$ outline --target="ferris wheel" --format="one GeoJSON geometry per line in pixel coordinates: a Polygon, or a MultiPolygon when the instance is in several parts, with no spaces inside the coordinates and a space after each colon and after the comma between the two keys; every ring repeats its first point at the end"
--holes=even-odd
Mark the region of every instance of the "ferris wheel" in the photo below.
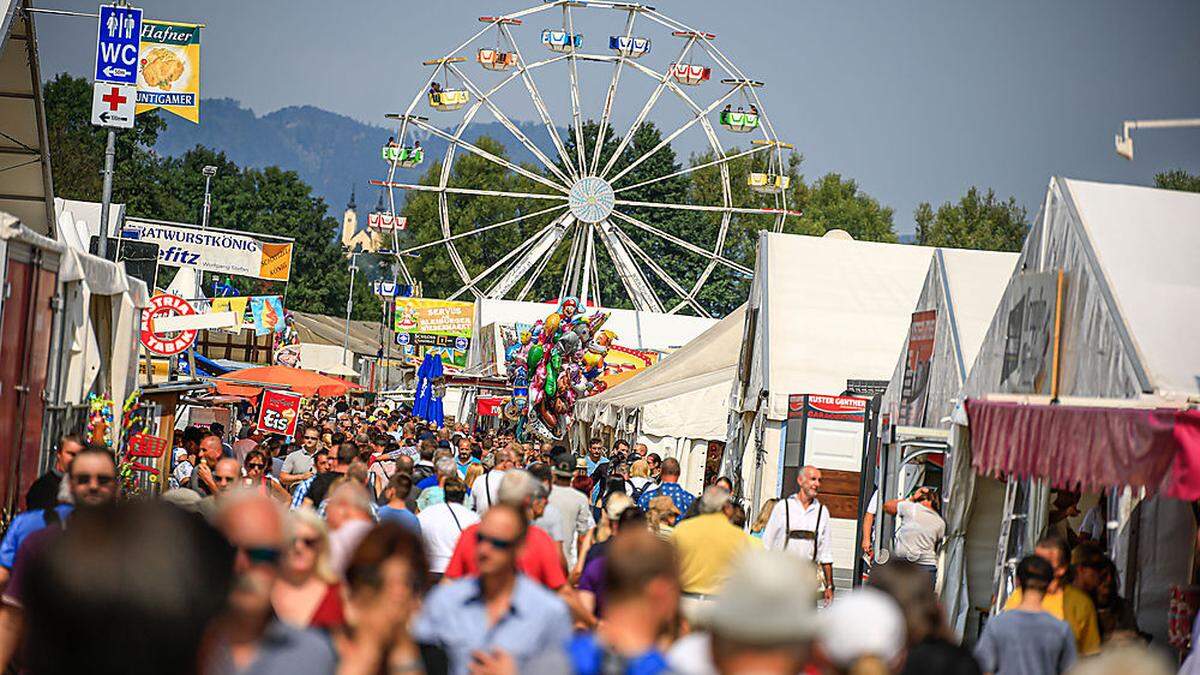
{"type": "MultiPolygon", "coordinates": [[[[750,78],[716,47],[716,35],[693,28],[646,5],[598,0],[557,0],[501,16],[479,17],[484,26],[443,56],[424,61],[431,73],[402,113],[388,115],[398,130],[382,153],[388,168],[387,179],[372,182],[388,190],[390,214],[395,219],[407,193],[434,193],[441,237],[394,250],[408,256],[443,246],[462,283],[450,298],[528,298],[553,257],[562,268],[558,294],[611,307],[621,302],[618,298],[601,297],[601,287],[617,288],[627,304],[639,310],[674,313],[685,310],[710,317],[698,296],[716,272],[749,278],[753,271],[725,254],[731,220],[740,215],[767,216],[776,232],[795,211],[788,210],[785,154],[792,146],[778,140],[760,97],[761,82],[750,78]],[[471,123],[485,110],[533,160],[522,164],[466,140],[471,123]],[[699,171],[713,175],[721,193],[656,202],[642,197],[651,186],[699,171]],[[527,189],[496,189],[496,185],[469,185],[453,180],[455,163],[470,154],[496,166],[527,189]],[[703,135],[704,160],[653,172],[651,158],[689,131],[703,135]],[[462,222],[455,210],[470,208],[471,200],[491,197],[521,200],[521,212],[497,222],[462,222]],[[482,256],[463,256],[460,245],[501,228],[521,228],[520,244],[482,256]],[[599,110],[584,110],[583,72],[588,69],[600,69],[608,87],[599,110]],[[398,170],[424,166],[436,158],[442,163],[434,185],[397,181],[398,170]],[[536,135],[502,103],[513,98],[512,89],[534,110],[536,135]],[[681,218],[703,218],[705,236],[681,236],[670,227],[681,218]],[[634,150],[636,133],[651,122],[661,130],[661,140],[652,147],[634,150]],[[640,104],[621,93],[623,78],[647,78],[640,83],[650,92],[640,104]],[[664,124],[655,120],[664,100],[674,97],[683,122],[664,124]],[[685,274],[662,263],[662,250],[692,257],[685,274]],[[442,139],[447,145],[443,156],[427,158],[418,137],[442,139]],[[731,176],[730,162],[753,154],[755,170],[731,176]],[[613,119],[615,108],[639,111],[622,131],[613,119]],[[736,204],[739,181],[753,191],[755,203],[736,204]],[[620,283],[601,284],[601,267],[620,283]],[[582,26],[602,26],[600,35],[585,35],[582,26]],[[547,102],[560,103],[558,120],[547,102]],[[749,147],[726,150],[740,141],[749,147]]],[[[414,282],[402,257],[396,256],[406,283],[414,282]]]]}

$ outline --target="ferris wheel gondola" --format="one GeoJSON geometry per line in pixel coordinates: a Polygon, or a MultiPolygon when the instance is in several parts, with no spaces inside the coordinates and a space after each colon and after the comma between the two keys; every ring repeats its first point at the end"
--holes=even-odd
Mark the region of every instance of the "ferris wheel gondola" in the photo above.
{"type": "Polygon", "coordinates": [[[417,130],[447,143],[438,173],[418,184],[397,181],[398,160],[380,185],[390,189],[393,213],[406,192],[434,194],[440,234],[396,252],[402,256],[443,248],[463,283],[450,297],[525,299],[545,286],[548,269],[561,269],[560,296],[575,295],[581,302],[710,315],[700,295],[718,269],[745,280],[753,270],[726,254],[726,237],[735,219],[768,216],[778,232],[787,217],[799,214],[788,209],[788,185],[780,142],[763,111],[759,82],[751,79],[714,44],[716,35],[692,28],[643,4],[557,0],[496,17],[480,17],[487,25],[439,59],[426,62],[437,67],[427,82],[429,105],[440,111],[462,110],[455,125],[444,129],[413,113],[426,94],[420,91],[401,115],[401,133],[417,130]],[[469,127],[486,110],[533,159],[521,163],[472,139],[469,127]],[[585,54],[575,12],[620,15],[624,20],[619,32],[613,25],[606,52],[585,54]],[[622,100],[622,74],[626,78],[648,78],[654,87],[627,128],[610,131],[615,103],[622,100]],[[681,167],[646,161],[689,131],[702,134],[709,156],[681,167]],[[611,68],[607,95],[597,116],[586,119],[580,72],[594,67],[611,68]],[[689,112],[681,123],[663,124],[658,143],[648,148],[633,141],[658,115],[659,101],[670,96],[689,112]],[[716,178],[715,190],[656,198],[655,184],[704,170],[716,178]],[[464,154],[495,165],[517,182],[477,184],[455,170],[464,154]],[[540,127],[536,135],[510,115],[512,83],[526,90],[540,127]],[[491,223],[478,218],[491,206],[474,207],[476,200],[500,197],[522,205],[510,215],[491,223]],[[521,35],[518,27],[547,10],[562,11],[562,25],[521,35]],[[768,153],[767,170],[732,176],[733,160],[768,153]],[[683,236],[673,228],[679,216],[705,218],[712,230],[683,236]],[[679,40],[680,47],[655,66],[652,41],[663,43],[662,29],[679,40]],[[466,54],[499,76],[485,83],[458,66],[466,54]],[[720,128],[755,137],[749,149],[725,149],[720,128]],[[564,64],[566,76],[548,96],[543,93],[552,64],[564,64]],[[489,232],[519,232],[520,243],[496,248],[489,232]],[[734,188],[743,179],[757,195],[752,203],[740,203],[734,188]],[[531,61],[517,37],[554,53],[531,61]],[[694,258],[700,263],[689,267],[664,262],[665,252],[694,258]],[[696,87],[713,81],[714,70],[722,73],[721,86],[696,87]],[[469,256],[460,248],[467,240],[480,242],[469,256]],[[554,113],[568,107],[570,118],[556,120],[554,113]],[[584,129],[598,129],[596,138],[585,138],[584,129]]]}

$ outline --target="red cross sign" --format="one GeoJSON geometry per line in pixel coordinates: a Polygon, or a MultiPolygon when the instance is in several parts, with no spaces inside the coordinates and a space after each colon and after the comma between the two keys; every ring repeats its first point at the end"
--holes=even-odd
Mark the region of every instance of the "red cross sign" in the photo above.
{"type": "Polygon", "coordinates": [[[108,104],[110,111],[117,111],[121,105],[127,102],[127,97],[122,95],[119,88],[115,86],[113,86],[108,94],[103,95],[101,98],[102,101],[108,104]]]}

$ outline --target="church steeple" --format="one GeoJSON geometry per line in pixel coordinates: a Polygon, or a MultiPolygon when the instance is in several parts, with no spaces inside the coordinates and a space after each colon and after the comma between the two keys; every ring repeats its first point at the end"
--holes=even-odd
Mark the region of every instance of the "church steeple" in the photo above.
{"type": "Polygon", "coordinates": [[[384,191],[382,187],[379,192],[379,196],[375,210],[376,213],[385,213],[385,208],[384,191]]]}
{"type": "Polygon", "coordinates": [[[352,188],[351,195],[349,201],[347,205],[347,210],[356,210],[356,205],[355,194],[356,186],[352,184],[352,188]]]}

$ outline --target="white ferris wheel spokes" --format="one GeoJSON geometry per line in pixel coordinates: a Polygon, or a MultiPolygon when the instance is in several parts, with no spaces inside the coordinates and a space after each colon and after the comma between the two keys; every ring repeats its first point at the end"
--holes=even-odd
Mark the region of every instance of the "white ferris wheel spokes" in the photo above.
{"type": "MultiPolygon", "coordinates": [[[[435,195],[441,236],[394,251],[403,256],[444,248],[463,284],[449,297],[528,298],[538,287],[549,293],[540,278],[549,267],[563,264],[559,295],[653,311],[709,313],[698,297],[716,268],[747,278],[752,270],[726,256],[724,245],[733,218],[740,216],[769,216],[780,231],[788,211],[784,151],[792,147],[777,140],[754,81],[714,46],[715,35],[696,30],[645,5],[601,0],[556,0],[501,16],[479,18],[486,25],[444,56],[424,62],[434,70],[402,114],[388,115],[398,123],[397,140],[382,151],[389,168],[386,180],[373,182],[388,189],[393,215],[405,192],[435,195]],[[478,113],[485,109],[536,162],[532,166],[499,155],[465,135],[478,113]],[[714,172],[720,190],[693,204],[688,197],[664,202],[642,198],[645,188],[699,171],[714,172]],[[702,133],[712,158],[663,172],[647,161],[694,128],[702,133]],[[624,73],[649,79],[653,88],[624,132],[610,131],[624,73]],[[690,113],[649,150],[634,141],[668,93],[690,113]],[[451,184],[459,151],[495,166],[516,180],[503,186],[451,184]],[[543,149],[504,106],[506,87],[520,80],[549,146],[543,149]],[[580,74],[588,64],[612,67],[597,120],[585,116],[580,74]],[[419,170],[426,156],[416,134],[447,143],[435,184],[399,181],[397,170],[419,170]],[[460,218],[457,211],[485,197],[504,197],[520,205],[507,217],[491,222],[460,218]],[[485,259],[466,259],[456,245],[503,231],[523,234],[520,243],[505,250],[480,249],[485,259]],[[610,33],[585,34],[581,9],[623,16],[610,33]],[[678,218],[711,218],[712,231],[700,237],[670,231],[678,218]],[[542,89],[533,75],[558,62],[566,65],[566,82],[553,89],[542,89]],[[731,161],[765,155],[767,170],[731,176],[731,161]],[[601,297],[602,264],[609,268],[624,298],[601,297]],[[759,197],[757,204],[736,204],[731,181],[743,181],[759,197]],[[543,91],[569,104],[569,119],[555,120],[543,91]],[[724,143],[737,135],[756,137],[748,149],[726,150],[724,143]],[[696,260],[694,267],[667,264],[663,252],[696,260]],[[518,36],[537,46],[523,50],[518,36]],[[540,51],[547,56],[531,62],[528,57],[540,51]],[[595,123],[595,133],[585,139],[585,130],[595,123]],[[564,142],[563,129],[575,146],[564,142]]],[[[397,258],[407,280],[410,276],[402,257],[397,258]]]]}

